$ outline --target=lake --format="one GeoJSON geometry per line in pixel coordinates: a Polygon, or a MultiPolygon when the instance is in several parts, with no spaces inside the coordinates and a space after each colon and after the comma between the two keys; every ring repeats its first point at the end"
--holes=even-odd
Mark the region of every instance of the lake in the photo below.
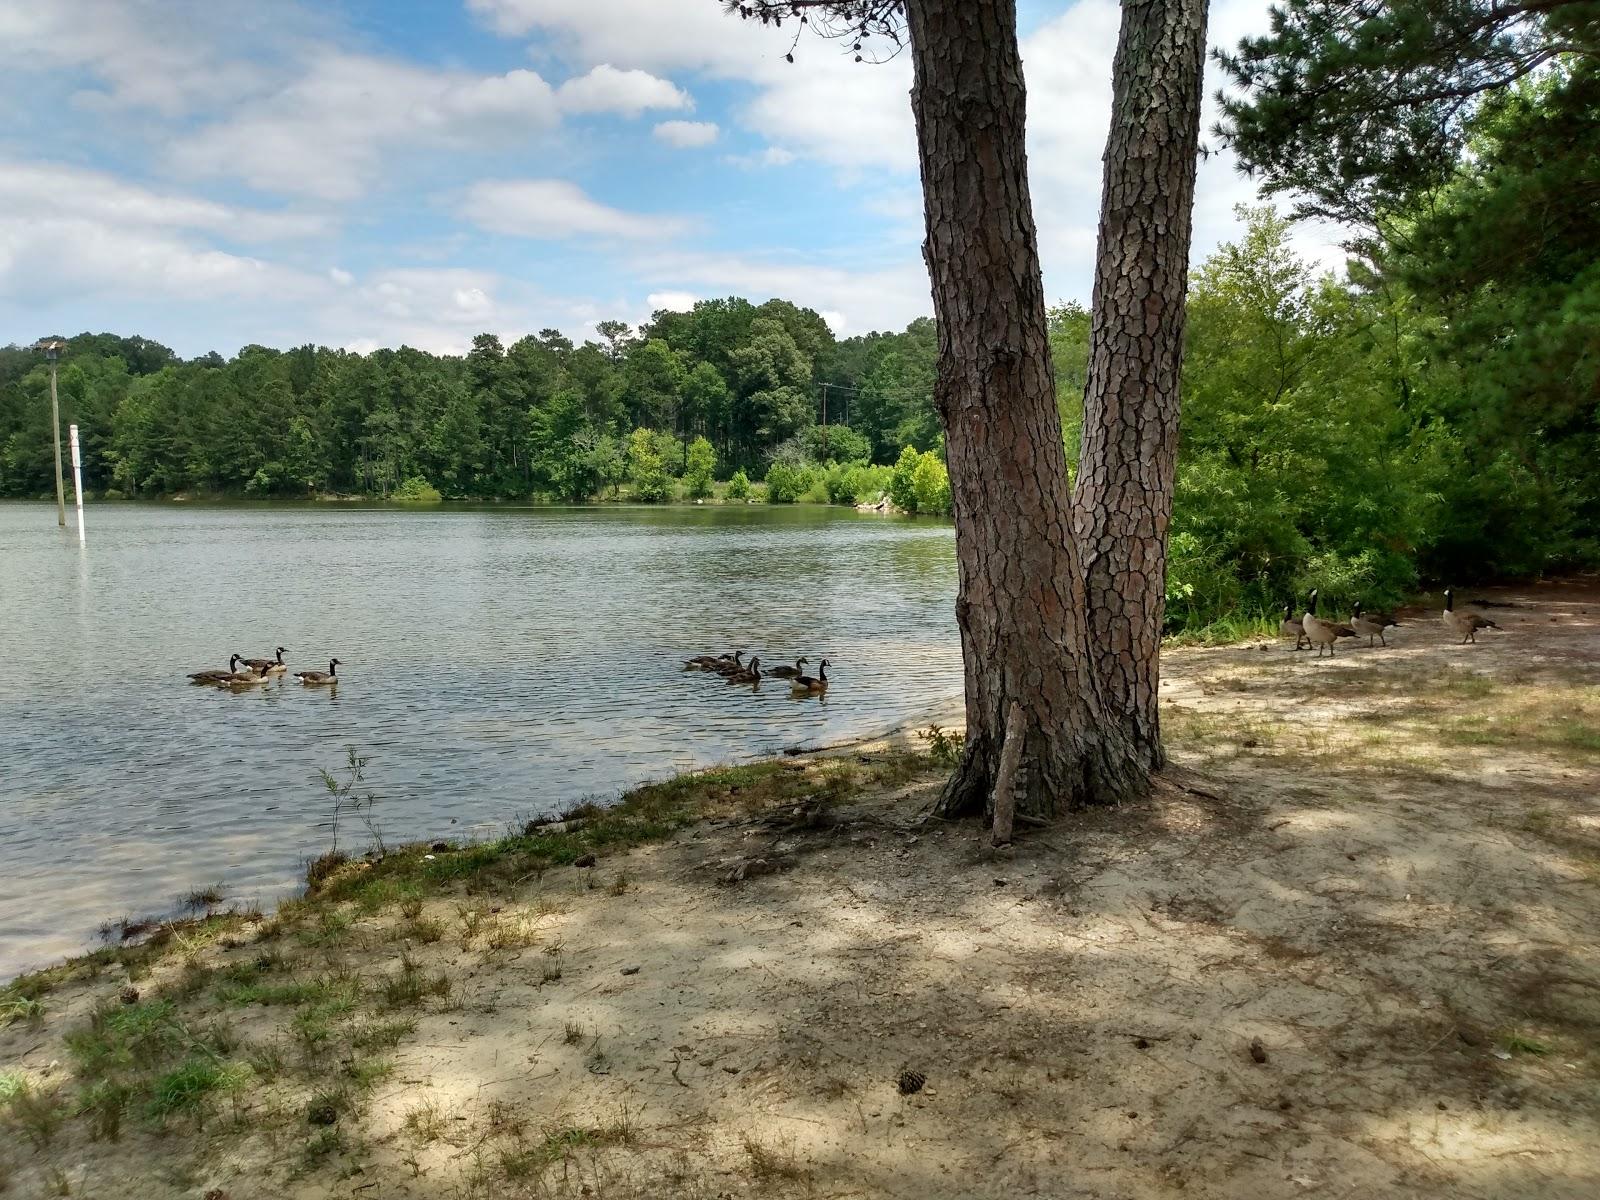
{"type": "Polygon", "coordinates": [[[295,889],[306,859],[329,847],[328,802],[316,771],[341,767],[348,746],[371,758],[366,774],[385,839],[489,837],[524,819],[685,769],[887,730],[961,696],[953,533],[948,525],[813,507],[535,508],[485,510],[91,505],[87,550],[56,528],[53,505],[0,505],[0,880],[0,979],[85,947],[104,918],[171,911],[180,892],[220,879],[230,900],[270,903],[295,889]],[[824,699],[793,699],[781,680],[754,690],[681,668],[684,656],[738,649],[773,662],[829,657],[832,687],[824,699]],[[306,689],[287,676],[238,694],[190,686],[186,673],[226,665],[229,653],[266,657],[280,644],[292,671],[342,659],[337,689],[306,689]]]}

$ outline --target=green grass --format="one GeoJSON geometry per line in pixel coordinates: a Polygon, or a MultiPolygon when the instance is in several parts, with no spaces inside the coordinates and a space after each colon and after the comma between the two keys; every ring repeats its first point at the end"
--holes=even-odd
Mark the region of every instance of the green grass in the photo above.
{"type": "Polygon", "coordinates": [[[108,1005],[95,1010],[87,1024],[67,1033],[65,1040],[81,1074],[88,1078],[99,1078],[117,1070],[148,1067],[158,1062],[183,1044],[184,1035],[175,1018],[175,1007],[172,1001],[161,999],[129,1005],[108,1005]]]}
{"type": "Polygon", "coordinates": [[[116,1080],[99,1080],[80,1094],[75,1115],[88,1116],[92,1139],[115,1141],[120,1139],[123,1119],[136,1094],[132,1085],[116,1080]]]}
{"type": "Polygon", "coordinates": [[[27,1077],[20,1071],[0,1071],[0,1106],[6,1105],[15,1097],[28,1090],[28,1084],[27,1077]]]}
{"type": "Polygon", "coordinates": [[[211,1057],[194,1056],[156,1078],[150,1087],[145,1113],[151,1120],[161,1121],[182,1113],[198,1114],[206,1100],[215,1092],[239,1090],[249,1079],[252,1072],[247,1064],[223,1062],[211,1057]]]}
{"type": "Polygon", "coordinates": [[[1524,1054],[1536,1056],[1545,1056],[1551,1052],[1551,1046],[1541,1041],[1513,1032],[1505,1036],[1501,1039],[1503,1047],[1508,1051],[1514,1054],[1524,1054]]]}
{"type": "Polygon", "coordinates": [[[0,1029],[15,1023],[37,1024],[42,1021],[44,1014],[44,1007],[41,1001],[35,998],[17,995],[0,1000],[0,1029]]]}

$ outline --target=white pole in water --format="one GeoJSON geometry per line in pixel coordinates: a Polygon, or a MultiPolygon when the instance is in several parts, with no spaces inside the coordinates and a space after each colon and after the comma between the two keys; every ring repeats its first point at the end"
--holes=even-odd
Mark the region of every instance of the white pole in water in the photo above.
{"type": "Polygon", "coordinates": [[[81,466],[78,427],[75,423],[69,426],[70,453],[73,472],[79,546],[85,545],[85,531],[83,507],[83,492],[81,478],[81,466]]]}

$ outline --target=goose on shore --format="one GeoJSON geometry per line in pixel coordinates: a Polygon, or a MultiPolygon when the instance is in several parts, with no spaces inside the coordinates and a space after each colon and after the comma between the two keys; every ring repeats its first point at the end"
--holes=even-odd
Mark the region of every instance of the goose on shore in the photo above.
{"type": "Polygon", "coordinates": [[[808,657],[801,657],[796,660],[795,666],[781,665],[772,668],[766,673],[771,677],[792,679],[801,676],[803,665],[809,662],[808,657]]]}
{"type": "Polygon", "coordinates": [[[1442,622],[1451,633],[1461,638],[1461,644],[1475,641],[1476,631],[1483,629],[1502,629],[1494,621],[1478,613],[1472,612],[1458,612],[1454,611],[1453,589],[1446,589],[1444,593],[1444,608],[1442,614],[1442,622]]]}
{"type": "Polygon", "coordinates": [[[1298,651],[1309,646],[1301,619],[1293,616],[1291,606],[1287,603],[1284,607],[1283,619],[1280,623],[1279,635],[1286,638],[1291,637],[1295,639],[1294,651],[1298,651]]]}
{"type": "Polygon", "coordinates": [[[276,658],[251,658],[242,660],[246,666],[271,675],[283,674],[286,670],[286,665],[283,661],[284,647],[278,646],[276,650],[276,658]]]}
{"type": "Polygon", "coordinates": [[[826,691],[829,685],[826,673],[826,668],[831,665],[829,660],[824,657],[819,664],[819,673],[817,677],[801,675],[792,680],[792,692],[796,694],[820,694],[826,691]]]}
{"type": "Polygon", "coordinates": [[[235,654],[230,657],[229,665],[226,670],[218,669],[204,670],[190,674],[186,677],[194,684],[201,685],[218,683],[232,675],[237,671],[239,662],[243,661],[239,655],[235,654]]]}
{"type": "Polygon", "coordinates": [[[1316,615],[1318,590],[1314,589],[1310,592],[1308,610],[1302,615],[1302,624],[1304,632],[1310,643],[1318,647],[1318,657],[1320,657],[1325,646],[1329,655],[1333,654],[1335,641],[1342,637],[1355,637],[1357,632],[1347,624],[1324,620],[1316,615]]]}
{"type": "Polygon", "coordinates": [[[312,670],[295,672],[294,677],[301,681],[303,685],[332,685],[337,684],[338,680],[336,669],[342,662],[335,658],[330,660],[329,667],[327,672],[312,670]]]}
{"type": "Polygon", "coordinates": [[[1369,640],[1369,648],[1372,648],[1372,639],[1375,635],[1382,645],[1388,647],[1384,632],[1387,627],[1398,627],[1399,623],[1392,614],[1385,612],[1366,612],[1358,600],[1354,607],[1350,624],[1357,634],[1367,636],[1369,640]]]}

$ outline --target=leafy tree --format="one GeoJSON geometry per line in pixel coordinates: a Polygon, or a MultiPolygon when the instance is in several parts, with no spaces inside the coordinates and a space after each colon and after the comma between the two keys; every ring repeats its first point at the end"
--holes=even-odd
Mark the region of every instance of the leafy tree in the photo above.
{"type": "Polygon", "coordinates": [[[902,451],[895,465],[889,488],[890,497],[895,506],[908,513],[914,513],[918,510],[915,483],[915,475],[920,459],[920,453],[912,446],[906,446],[902,451]]]}
{"type": "Polygon", "coordinates": [[[1223,117],[1218,130],[1271,191],[1294,194],[1297,215],[1314,215],[1364,225],[1407,206],[1415,192],[1442,184],[1453,175],[1482,100],[1562,60],[1585,60],[1591,69],[1600,51],[1600,4],[1594,0],[1290,0],[1272,7],[1270,34],[1243,39],[1235,51],[1218,56],[1242,94],[1222,94],[1223,117]]]}
{"type": "Polygon", "coordinates": [[[727,491],[728,498],[732,500],[745,500],[749,498],[751,490],[751,484],[745,472],[741,469],[736,471],[730,479],[727,491]]]}
{"type": "Polygon", "coordinates": [[[688,448],[686,469],[683,476],[689,498],[700,499],[712,494],[712,481],[716,466],[716,453],[710,442],[702,436],[695,439],[688,448]]]}
{"type": "Polygon", "coordinates": [[[627,477],[633,484],[635,498],[646,503],[658,503],[669,498],[671,493],[671,479],[658,452],[654,431],[646,428],[634,429],[628,440],[626,453],[627,477]]]}

